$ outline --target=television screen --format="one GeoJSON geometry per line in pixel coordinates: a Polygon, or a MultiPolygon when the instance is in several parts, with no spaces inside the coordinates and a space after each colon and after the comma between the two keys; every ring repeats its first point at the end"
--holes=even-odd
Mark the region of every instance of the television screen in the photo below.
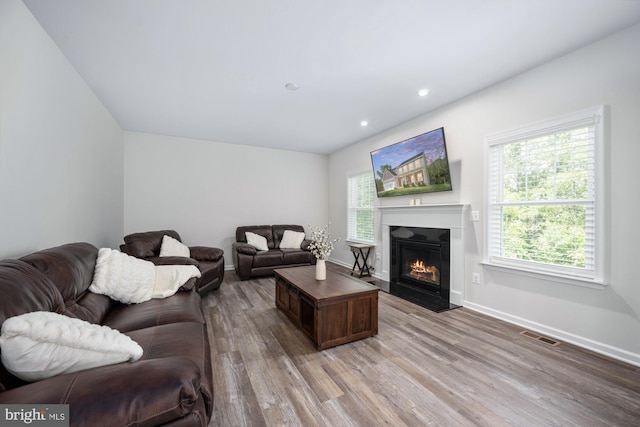
{"type": "Polygon", "coordinates": [[[371,156],[377,193],[378,197],[398,196],[451,190],[451,179],[445,141],[444,128],[440,128],[371,152],[371,156]]]}

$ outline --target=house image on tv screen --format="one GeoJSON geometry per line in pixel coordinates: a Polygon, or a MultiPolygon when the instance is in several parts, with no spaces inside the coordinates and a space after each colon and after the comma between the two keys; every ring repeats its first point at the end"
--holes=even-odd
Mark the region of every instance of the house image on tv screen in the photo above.
{"type": "Polygon", "coordinates": [[[442,191],[450,191],[452,187],[443,128],[434,130],[371,152],[371,157],[374,173],[375,186],[378,197],[401,196],[422,193],[442,191]]]}
{"type": "Polygon", "coordinates": [[[424,153],[421,153],[409,159],[392,169],[385,169],[382,176],[383,186],[385,191],[406,187],[412,185],[422,186],[423,185],[430,185],[429,177],[427,169],[427,161],[424,153]]]}

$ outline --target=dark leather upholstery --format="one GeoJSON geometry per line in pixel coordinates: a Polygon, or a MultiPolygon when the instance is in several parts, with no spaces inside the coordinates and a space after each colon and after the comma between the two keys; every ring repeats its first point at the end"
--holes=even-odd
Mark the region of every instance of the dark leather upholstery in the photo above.
{"type": "Polygon", "coordinates": [[[168,265],[172,264],[185,265],[196,265],[200,269],[202,276],[195,280],[195,287],[199,294],[203,295],[220,287],[224,277],[224,252],[218,248],[199,246],[190,246],[190,258],[178,257],[159,257],[163,236],[167,235],[181,242],[179,234],[174,230],[160,230],[129,234],[124,237],[124,244],[120,246],[121,251],[133,256],[150,261],[157,265],[168,265]]]}
{"type": "Polygon", "coordinates": [[[241,280],[246,280],[252,277],[267,275],[272,275],[274,269],[315,264],[316,259],[307,248],[311,241],[304,239],[300,249],[280,249],[279,246],[285,231],[290,230],[298,232],[304,232],[304,228],[299,225],[257,225],[236,227],[236,241],[232,246],[232,254],[235,270],[241,280]],[[269,251],[259,251],[247,243],[246,232],[251,232],[266,237],[269,251]]]}
{"type": "Polygon", "coordinates": [[[182,290],[169,298],[153,300],[139,304],[125,305],[89,291],[98,250],[90,243],[73,243],[36,252],[16,260],[0,260],[0,326],[9,317],[33,311],[50,311],[108,326],[127,334],[143,348],[143,356],[139,361],[89,369],[27,384],[0,366],[0,404],[16,404],[61,403],[70,404],[70,426],[123,425],[165,425],[206,426],[211,418],[213,407],[213,382],[210,350],[200,295],[193,290],[182,290]]]}
{"type": "Polygon", "coordinates": [[[113,307],[104,319],[103,324],[122,332],[126,332],[158,325],[182,322],[193,322],[204,324],[205,322],[201,308],[201,298],[196,292],[179,292],[169,298],[163,299],[154,299],[141,304],[136,304],[128,305],[115,302],[113,307]]]}

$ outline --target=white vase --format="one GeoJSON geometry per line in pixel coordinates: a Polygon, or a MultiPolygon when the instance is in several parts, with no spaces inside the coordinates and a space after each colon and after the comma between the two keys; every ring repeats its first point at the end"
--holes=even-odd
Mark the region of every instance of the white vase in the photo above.
{"type": "Polygon", "coordinates": [[[316,280],[326,280],[326,264],[324,259],[318,259],[316,265],[316,272],[315,276],[316,280]]]}

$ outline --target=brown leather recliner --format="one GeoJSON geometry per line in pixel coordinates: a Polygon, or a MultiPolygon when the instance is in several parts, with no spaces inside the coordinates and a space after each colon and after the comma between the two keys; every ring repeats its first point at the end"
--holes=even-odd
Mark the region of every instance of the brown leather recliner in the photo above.
{"type": "Polygon", "coordinates": [[[219,288],[224,278],[224,253],[222,249],[202,246],[190,246],[190,258],[180,257],[159,257],[163,236],[167,235],[181,242],[179,234],[174,230],[159,230],[129,234],[124,237],[124,244],[119,247],[121,251],[135,257],[150,261],[157,265],[196,265],[200,270],[202,276],[196,280],[196,290],[201,296],[219,288]]]}

